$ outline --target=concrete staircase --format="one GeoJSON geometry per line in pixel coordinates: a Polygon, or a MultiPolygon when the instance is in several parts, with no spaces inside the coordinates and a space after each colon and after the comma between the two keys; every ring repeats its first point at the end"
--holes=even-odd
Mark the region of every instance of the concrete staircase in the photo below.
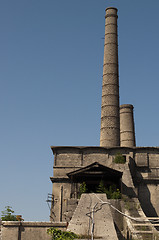
{"type": "Polygon", "coordinates": [[[101,205],[99,198],[104,202],[108,201],[106,195],[107,194],[95,194],[91,193],[93,194],[82,194],[77,207],[69,224],[67,230],[70,231],[74,232],[77,234],[86,236],[91,235],[92,229],[92,222],[91,217],[93,217],[94,221],[94,228],[93,233],[94,237],[99,237],[102,239],[116,240],[118,239],[114,225],[113,219],[112,216],[109,205],[107,204],[106,204],[102,206],[101,205]],[[94,213],[92,213],[92,212],[93,207],[94,209],[94,213]]]}
{"type": "MultiPolygon", "coordinates": [[[[159,223],[153,224],[150,222],[142,222],[140,223],[133,223],[133,226],[135,229],[134,233],[140,236],[142,236],[142,239],[147,240],[151,240],[149,239],[155,240],[159,240],[159,233],[158,229],[159,227],[159,223]]],[[[159,221],[159,218],[157,217],[153,217],[155,218],[151,217],[147,217],[146,219],[148,220],[152,220],[159,221]]]]}
{"type": "Polygon", "coordinates": [[[125,212],[125,214],[134,218],[134,221],[133,219],[125,218],[125,227],[127,224],[127,229],[130,237],[127,239],[142,240],[159,240],[159,217],[147,217],[144,213],[142,209],[138,200],[139,199],[133,198],[135,199],[127,199],[127,200],[123,202],[123,212],[125,212]],[[155,221],[154,222],[154,223],[151,222],[155,221]]]}

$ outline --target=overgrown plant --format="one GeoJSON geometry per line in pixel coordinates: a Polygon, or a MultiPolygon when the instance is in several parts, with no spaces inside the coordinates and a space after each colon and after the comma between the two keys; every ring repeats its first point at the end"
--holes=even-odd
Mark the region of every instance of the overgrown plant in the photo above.
{"type": "Polygon", "coordinates": [[[88,192],[87,191],[87,187],[85,182],[84,182],[80,184],[79,191],[79,197],[84,193],[88,192]]]}
{"type": "Polygon", "coordinates": [[[103,181],[101,180],[97,188],[96,192],[99,193],[106,193],[107,191],[107,190],[105,186],[103,181]]]}
{"type": "Polygon", "coordinates": [[[11,209],[13,208],[9,206],[6,206],[4,211],[2,211],[2,215],[1,220],[4,221],[17,221],[16,215],[12,214],[15,212],[11,209]]]}
{"type": "MultiPolygon", "coordinates": [[[[52,240],[67,240],[82,239],[91,239],[91,236],[86,234],[87,235],[78,235],[72,232],[68,231],[62,231],[56,228],[52,227],[48,229],[47,232],[51,237],[52,240]]],[[[99,239],[102,237],[94,236],[94,239],[99,239]]]]}
{"type": "Polygon", "coordinates": [[[113,191],[110,196],[111,199],[121,199],[121,193],[119,189],[116,189],[116,191],[113,191]]]}
{"type": "Polygon", "coordinates": [[[117,153],[115,156],[114,161],[115,163],[124,164],[126,161],[125,157],[120,153],[117,153]]]}
{"type": "Polygon", "coordinates": [[[97,193],[106,193],[108,199],[120,199],[121,197],[121,193],[119,189],[116,189],[116,188],[115,184],[112,185],[108,188],[106,188],[103,181],[101,180],[97,189],[97,193]]]}
{"type": "Polygon", "coordinates": [[[69,240],[78,239],[79,237],[78,235],[72,232],[62,231],[53,227],[52,227],[48,229],[47,232],[50,236],[51,234],[52,240],[69,240]]]}

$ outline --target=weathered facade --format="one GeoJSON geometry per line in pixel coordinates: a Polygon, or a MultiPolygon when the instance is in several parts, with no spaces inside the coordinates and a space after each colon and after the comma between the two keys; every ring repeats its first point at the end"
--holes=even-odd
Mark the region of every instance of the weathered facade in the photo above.
{"type": "Polygon", "coordinates": [[[48,236],[47,230],[51,227],[53,227],[58,228],[62,230],[66,230],[67,226],[67,223],[63,223],[43,222],[28,222],[10,221],[4,221],[0,223],[0,240],[51,240],[52,238],[49,234],[48,236]]]}
{"type": "Polygon", "coordinates": [[[52,239],[47,233],[48,227],[56,227],[65,230],[70,230],[80,234],[86,234],[90,235],[90,228],[90,219],[96,224],[92,226],[91,234],[99,236],[103,239],[117,240],[118,239],[159,239],[159,235],[155,225],[152,224],[152,219],[158,219],[159,211],[159,147],[136,147],[134,119],[133,112],[133,105],[129,104],[124,104],[120,106],[119,99],[118,49],[117,18],[117,9],[111,7],[106,9],[104,54],[101,117],[100,146],[93,147],[89,146],[78,147],[70,146],[51,146],[54,156],[53,177],[50,178],[53,184],[52,195],[52,202],[50,216],[50,222],[0,222],[1,228],[0,239],[4,240],[8,239],[13,240],[18,239],[25,240],[32,239],[36,240],[43,239],[52,239]],[[113,199],[108,200],[106,194],[96,194],[101,180],[106,188],[113,186],[122,193],[122,199],[119,200],[113,199]],[[87,193],[80,196],[80,186],[85,182],[87,189],[87,193]],[[121,163],[114,161],[119,154],[125,161],[121,163]],[[98,203],[102,204],[93,212],[92,210],[98,203]],[[135,223],[140,217],[140,224],[135,223]],[[103,201],[107,204],[102,207],[103,201]],[[114,208],[110,208],[111,204],[114,208]],[[92,216],[94,213],[94,220],[92,216]]]}
{"type": "Polygon", "coordinates": [[[103,73],[102,98],[101,113],[101,121],[100,142],[100,146],[120,146],[120,127],[119,104],[119,84],[118,61],[118,49],[117,26],[117,8],[106,8],[105,25],[105,37],[104,50],[103,73]]]}
{"type": "MultiPolygon", "coordinates": [[[[54,177],[50,177],[53,184],[53,204],[51,217],[53,221],[69,221],[78,203],[79,184],[83,182],[82,176],[77,182],[72,181],[71,177],[71,173],[75,171],[81,170],[95,163],[97,169],[99,168],[98,164],[102,165],[119,172],[122,172],[120,190],[121,188],[122,193],[131,197],[138,197],[144,210],[148,216],[158,216],[159,212],[158,199],[159,197],[155,194],[159,187],[159,148],[147,147],[132,147],[134,148],[122,147],[107,148],[101,147],[52,147],[55,158],[54,159],[54,177]],[[119,152],[126,157],[126,164],[120,164],[114,163],[115,154],[119,152]]],[[[99,184],[99,180],[102,179],[102,175],[97,182],[92,180],[91,184],[99,184]]]]}
{"type": "MultiPolygon", "coordinates": [[[[130,199],[133,199],[133,203],[141,205],[140,213],[136,209],[136,215],[157,217],[159,213],[159,196],[156,194],[159,189],[159,147],[136,147],[135,132],[133,110],[133,105],[129,104],[119,105],[119,86],[118,63],[117,16],[117,8],[106,8],[104,56],[103,73],[102,101],[101,110],[101,119],[100,146],[95,147],[87,146],[82,147],[64,146],[51,146],[54,156],[53,176],[51,180],[53,184],[52,197],[52,204],[50,217],[50,221],[70,222],[79,201],[80,187],[83,182],[86,182],[88,192],[95,192],[101,180],[104,182],[105,187],[115,184],[116,188],[120,190],[122,194],[130,199]],[[115,158],[118,153],[125,158],[125,164],[115,163],[115,158]]],[[[115,213],[113,219],[116,223],[115,213]]],[[[129,224],[127,224],[127,229],[129,224]]]]}

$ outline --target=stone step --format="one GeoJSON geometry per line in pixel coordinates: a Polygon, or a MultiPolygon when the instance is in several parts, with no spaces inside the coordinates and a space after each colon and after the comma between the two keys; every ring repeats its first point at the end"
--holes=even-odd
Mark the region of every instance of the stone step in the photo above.
{"type": "Polygon", "coordinates": [[[151,231],[143,231],[145,230],[141,231],[140,230],[138,231],[133,231],[133,233],[138,234],[153,234],[153,232],[151,231]]]}

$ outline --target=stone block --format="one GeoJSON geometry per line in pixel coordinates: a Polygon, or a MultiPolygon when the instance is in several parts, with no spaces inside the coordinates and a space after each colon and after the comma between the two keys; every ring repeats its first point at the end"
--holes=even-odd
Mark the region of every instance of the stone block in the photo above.
{"type": "Polygon", "coordinates": [[[152,167],[159,167],[159,154],[157,153],[149,153],[149,165],[150,169],[152,167]]]}
{"type": "Polygon", "coordinates": [[[135,161],[137,166],[140,167],[148,167],[148,157],[147,153],[136,153],[135,156],[135,161]]]}

